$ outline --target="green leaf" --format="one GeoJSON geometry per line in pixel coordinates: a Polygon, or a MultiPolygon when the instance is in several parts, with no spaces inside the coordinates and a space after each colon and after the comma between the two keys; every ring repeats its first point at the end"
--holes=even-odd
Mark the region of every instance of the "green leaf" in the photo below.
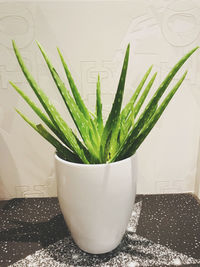
{"type": "Polygon", "coordinates": [[[97,87],[96,92],[96,114],[97,128],[100,136],[102,135],[103,129],[104,125],[103,127],[102,109],[101,97],[100,80],[100,76],[98,75],[97,87]]]}
{"type": "Polygon", "coordinates": [[[117,90],[115,97],[110,114],[109,115],[104,128],[101,139],[101,158],[103,162],[106,162],[108,154],[110,153],[109,150],[109,143],[110,145],[109,139],[111,138],[112,132],[114,132],[119,120],[120,113],[122,102],[124,90],[124,88],[126,76],[128,64],[129,52],[130,48],[130,44],[128,44],[124,60],[120,78],[117,90]]]}
{"type": "Polygon", "coordinates": [[[71,96],[65,85],[54,68],[41,45],[38,43],[40,49],[60,93],[78,129],[83,141],[87,147],[78,138],[63,119],[42,89],[38,85],[28,70],[22,58],[14,41],[13,42],[13,48],[21,68],[26,78],[45,110],[47,115],[21,90],[17,86],[11,82],[11,84],[21,96],[40,118],[49,128],[62,142],[59,141],[40,124],[36,125],[21,113],[17,111],[26,122],[30,125],[41,135],[56,148],[58,155],[63,159],[74,162],[82,162],[86,164],[94,164],[117,161],[133,155],[150,132],[160,117],[185,78],[187,71],[159,105],[159,101],[175,75],[185,62],[199,47],[193,49],[179,60],[160,85],[150,100],[137,120],[135,120],[153,84],[156,77],[156,72],[151,78],[137,102],[136,101],[151,71],[152,65],[148,70],[139,84],[130,100],[120,114],[121,109],[128,63],[130,44],[127,48],[117,90],[111,110],[105,125],[103,125],[101,96],[100,85],[100,78],[98,77],[96,92],[96,114],[92,115],[85,105],[83,100],[80,95],[69,70],[60,51],[58,50],[73,96],[71,96]]]}
{"type": "MultiPolygon", "coordinates": [[[[147,85],[140,98],[135,106],[134,108],[132,101],[128,107],[130,109],[126,111],[128,111],[128,115],[127,112],[122,112],[121,116],[121,120],[120,137],[120,143],[122,143],[127,136],[132,126],[132,129],[134,125],[134,121],[139,111],[147,96],[151,88],[156,77],[157,73],[155,73],[147,85]]],[[[150,72],[151,68],[150,68],[146,74],[145,77],[146,79],[147,74],[150,72]]]]}
{"type": "Polygon", "coordinates": [[[63,82],[59,76],[55,69],[51,63],[46,53],[40,44],[38,42],[38,46],[45,60],[53,78],[69,111],[82,138],[88,149],[92,155],[98,159],[98,155],[96,149],[95,150],[96,141],[96,137],[92,130],[91,123],[86,120],[85,117],[78,107],[74,100],[71,96],[69,92],[66,88],[63,82]]]}
{"type": "MultiPolygon", "coordinates": [[[[129,102],[122,111],[120,115],[121,125],[119,136],[120,136],[120,143],[122,143],[127,136],[131,127],[133,124],[132,122],[137,114],[137,112],[133,113],[133,110],[134,104],[138,97],[153,67],[153,65],[152,64],[145,74],[142,79],[132,96],[129,102]]],[[[145,90],[145,93],[143,93],[143,95],[141,99],[141,104],[143,98],[145,101],[145,94],[147,95],[148,93],[148,87],[150,91],[150,89],[149,87],[152,82],[150,81],[145,90]]],[[[138,110],[139,112],[139,103],[137,108],[138,110]]]]}
{"type": "Polygon", "coordinates": [[[119,146],[118,139],[119,134],[120,130],[120,118],[117,122],[117,124],[111,133],[111,136],[110,137],[108,149],[109,149],[108,154],[108,155],[107,161],[111,159],[109,158],[112,158],[112,154],[113,156],[116,152],[119,146]]]}
{"type": "MultiPolygon", "coordinates": [[[[133,129],[129,134],[113,157],[111,158],[109,162],[111,162],[119,160],[128,156],[127,152],[130,148],[131,147],[135,145],[135,141],[140,131],[144,129],[144,127],[153,116],[154,113],[158,104],[158,102],[168,86],[171,81],[177,72],[185,62],[199,47],[196,47],[190,51],[178,61],[178,62],[172,69],[168,74],[157,90],[153,97],[151,99],[143,112],[140,116],[135,125],[133,129]]],[[[133,149],[131,153],[134,153],[133,149]]]]}
{"type": "Polygon", "coordinates": [[[77,105],[80,110],[83,114],[85,118],[86,119],[87,119],[89,123],[89,127],[93,129],[91,133],[90,134],[92,143],[94,142],[97,147],[100,145],[100,136],[96,126],[94,124],[92,119],[90,115],[91,113],[87,108],[82,98],[81,97],[70,72],[68,67],[60,50],[57,48],[61,61],[65,71],[71,90],[77,105]]]}
{"type": "Polygon", "coordinates": [[[134,117],[136,117],[139,111],[147,96],[152,86],[157,75],[157,73],[155,73],[149,82],[145,89],[140,98],[135,106],[134,111],[134,117]]]}
{"type": "Polygon", "coordinates": [[[142,79],[132,96],[129,102],[124,108],[121,113],[121,115],[123,119],[123,120],[127,118],[132,109],[132,107],[137,99],[149,75],[153,67],[153,66],[152,64],[145,74],[142,79]]]}
{"type": "Polygon", "coordinates": [[[133,129],[129,134],[124,144],[124,149],[126,150],[127,148],[133,141],[137,136],[140,131],[148,120],[150,119],[150,115],[152,115],[152,110],[154,110],[158,103],[158,102],[170,83],[173,78],[177,72],[188,58],[196,51],[198,47],[197,47],[193,49],[179,60],[178,62],[172,69],[161,84],[147,105],[145,109],[135,124],[134,128],[133,129]]]}
{"type": "Polygon", "coordinates": [[[11,81],[10,83],[12,86],[21,96],[34,111],[42,120],[54,133],[64,144],[65,142],[65,138],[64,138],[62,133],[55,127],[51,120],[49,120],[49,119],[34,102],[32,102],[28,96],[18,87],[13,83],[11,81]]]}
{"type": "Polygon", "coordinates": [[[62,158],[63,159],[71,162],[82,163],[82,162],[78,156],[65,147],[53,136],[44,128],[42,124],[40,124],[36,125],[37,128],[39,133],[50,143],[56,148],[57,152],[62,158]]]}
{"type": "MultiPolygon", "coordinates": [[[[59,49],[60,48],[57,48],[60,58],[66,74],[71,90],[77,105],[82,113],[83,113],[86,119],[90,121],[91,119],[89,111],[84,103],[83,99],[82,99],[76,86],[70,72],[66,63],[59,49]]],[[[38,44],[41,49],[41,46],[38,42],[38,44]]]]}
{"type": "Polygon", "coordinates": [[[43,106],[48,115],[52,121],[53,123],[63,135],[65,138],[65,142],[69,148],[73,150],[81,159],[83,162],[87,163],[87,160],[83,152],[80,148],[72,131],[68,126],[67,124],[62,118],[56,109],[53,105],[49,100],[45,93],[39,87],[34,79],[29,72],[25,64],[14,41],[12,41],[14,50],[16,56],[20,66],[26,78],[36,95],[43,106]]]}
{"type": "Polygon", "coordinates": [[[121,122],[119,136],[120,144],[124,143],[123,142],[126,138],[129,132],[134,126],[134,108],[132,104],[131,111],[127,117],[128,118],[121,117],[121,122]]]}
{"type": "Polygon", "coordinates": [[[172,98],[182,83],[185,78],[187,74],[187,70],[177,83],[169,93],[158,108],[149,121],[146,123],[141,132],[126,149],[126,152],[121,154],[117,159],[118,160],[129,157],[130,156],[134,154],[144,140],[150,132],[160,117],[172,98]]]}
{"type": "Polygon", "coordinates": [[[16,108],[17,113],[35,130],[44,138],[55,147],[57,151],[61,156],[64,159],[73,162],[78,162],[80,163],[81,161],[77,156],[68,149],[65,147],[53,136],[40,124],[37,125],[32,122],[24,115],[18,110],[16,108]]]}

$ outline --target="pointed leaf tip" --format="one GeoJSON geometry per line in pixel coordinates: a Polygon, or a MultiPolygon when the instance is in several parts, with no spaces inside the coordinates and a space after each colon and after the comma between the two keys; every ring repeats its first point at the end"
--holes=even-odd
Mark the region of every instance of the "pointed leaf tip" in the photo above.
{"type": "Polygon", "coordinates": [[[15,51],[17,47],[16,46],[15,40],[12,40],[12,44],[14,51],[15,51]]]}
{"type": "Polygon", "coordinates": [[[40,50],[44,50],[42,48],[42,45],[39,43],[40,42],[36,40],[36,43],[40,50]]]}
{"type": "Polygon", "coordinates": [[[130,48],[130,43],[128,43],[127,48],[127,52],[129,52],[130,48]]]}

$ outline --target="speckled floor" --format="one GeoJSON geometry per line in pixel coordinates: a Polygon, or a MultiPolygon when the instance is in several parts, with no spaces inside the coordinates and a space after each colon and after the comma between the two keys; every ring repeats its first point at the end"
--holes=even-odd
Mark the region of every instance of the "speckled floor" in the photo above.
{"type": "Polygon", "coordinates": [[[15,199],[8,201],[0,201],[0,267],[10,266],[15,267],[42,267],[88,266],[125,266],[129,267],[144,266],[200,266],[200,202],[190,194],[175,194],[173,195],[141,195],[137,196],[132,216],[126,233],[119,247],[110,253],[99,255],[90,255],[80,250],[74,243],[66,226],[56,198],[15,199]]]}

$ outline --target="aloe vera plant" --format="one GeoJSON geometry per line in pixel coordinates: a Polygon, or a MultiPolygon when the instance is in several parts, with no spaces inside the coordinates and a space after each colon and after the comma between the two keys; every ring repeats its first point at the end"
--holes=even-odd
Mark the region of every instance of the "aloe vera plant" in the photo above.
{"type": "Polygon", "coordinates": [[[139,116],[138,115],[148,94],[154,83],[157,73],[154,73],[147,84],[153,65],[148,69],[129,101],[122,110],[122,104],[129,57],[130,44],[127,47],[118,86],[110,113],[104,125],[103,121],[101,95],[100,77],[98,74],[96,90],[96,109],[94,115],[89,111],[81,97],[66,63],[59,49],[58,52],[67,77],[71,93],[67,88],[52,64],[43,47],[37,42],[38,46],[46,62],[55,83],[72,118],[77,128],[81,138],[79,139],[67,123],[61,116],[42,89],[39,86],[27,68],[14,41],[12,41],[13,48],[20,66],[28,82],[45,110],[43,111],[18,87],[12,81],[10,83],[49,129],[45,128],[42,124],[36,124],[31,121],[23,114],[18,110],[16,110],[23,119],[35,130],[56,148],[56,152],[58,156],[65,160],[78,163],[93,164],[109,163],[127,158],[134,154],[144,140],[150,132],[162,114],[168,104],[186,77],[187,70],[173,87],[165,98],[159,103],[164,93],[177,72],[185,62],[199,47],[196,47],[183,56],[171,70],[155,92],[150,100],[139,116]]]}

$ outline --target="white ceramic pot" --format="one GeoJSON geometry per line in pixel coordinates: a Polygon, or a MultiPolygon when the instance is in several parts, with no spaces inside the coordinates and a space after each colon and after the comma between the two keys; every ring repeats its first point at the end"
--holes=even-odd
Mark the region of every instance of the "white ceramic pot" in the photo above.
{"type": "Polygon", "coordinates": [[[121,161],[108,164],[100,164],[94,165],[80,164],[68,162],[61,159],[56,154],[55,158],[57,181],[58,197],[61,209],[68,227],[76,244],[84,251],[95,254],[106,253],[116,248],[119,244],[126,230],[134,204],[136,191],[136,160],[135,155],[129,158],[121,161]]]}

